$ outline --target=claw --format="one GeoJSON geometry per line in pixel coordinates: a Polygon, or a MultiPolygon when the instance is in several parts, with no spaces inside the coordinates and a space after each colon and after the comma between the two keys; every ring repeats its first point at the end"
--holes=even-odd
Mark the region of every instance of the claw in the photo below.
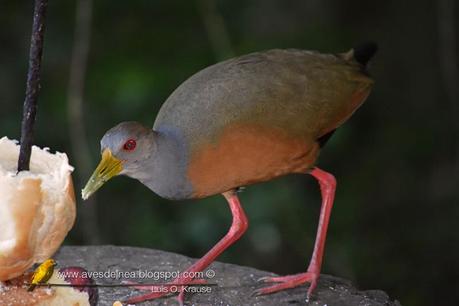
{"type": "Polygon", "coordinates": [[[262,277],[256,280],[256,282],[270,282],[270,279],[273,277],[266,276],[264,277],[262,277]]]}
{"type": "Polygon", "coordinates": [[[259,283],[260,282],[264,282],[267,277],[263,277],[259,278],[255,281],[259,283]]]}

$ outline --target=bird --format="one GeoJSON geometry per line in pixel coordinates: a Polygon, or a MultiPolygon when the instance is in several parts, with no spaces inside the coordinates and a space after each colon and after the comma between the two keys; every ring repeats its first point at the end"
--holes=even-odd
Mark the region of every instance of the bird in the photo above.
{"type": "Polygon", "coordinates": [[[53,259],[48,259],[45,261],[36,268],[32,276],[30,284],[28,287],[27,291],[33,291],[35,287],[39,284],[44,284],[50,279],[53,274],[56,263],[53,259]]]}
{"type": "MultiPolygon", "coordinates": [[[[113,176],[124,175],[136,179],[160,196],[170,200],[197,199],[222,194],[228,203],[232,216],[232,224],[226,235],[200,259],[190,266],[186,271],[191,272],[203,271],[226,249],[241,237],[248,228],[248,220],[237,194],[239,188],[293,173],[310,174],[317,180],[321,191],[322,201],[318,227],[312,256],[306,272],[294,275],[266,278],[262,280],[270,285],[257,290],[254,294],[269,294],[309,283],[307,294],[308,299],[316,287],[320,273],[328,225],[336,188],[336,179],[332,174],[318,167],[316,163],[319,153],[338,127],[342,125],[367,98],[374,83],[368,71],[368,63],[377,51],[376,42],[366,42],[343,53],[326,54],[320,52],[295,49],[275,49],[252,53],[214,64],[194,74],[173,91],[161,107],[152,128],[134,121],[122,122],[107,131],[101,139],[101,160],[82,192],[82,196],[85,200],[113,176]]],[[[154,291],[129,299],[127,303],[136,303],[164,296],[167,292],[154,291]]],[[[185,285],[198,281],[182,275],[170,283],[183,285],[177,300],[183,305],[185,285]]],[[[139,285],[138,289],[149,289],[139,285]]]]}

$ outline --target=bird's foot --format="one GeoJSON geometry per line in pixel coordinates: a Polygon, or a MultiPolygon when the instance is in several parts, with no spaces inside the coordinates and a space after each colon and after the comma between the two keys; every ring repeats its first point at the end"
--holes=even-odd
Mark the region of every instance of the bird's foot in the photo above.
{"type": "Polygon", "coordinates": [[[259,280],[266,283],[279,283],[274,285],[263,288],[258,289],[254,291],[254,295],[261,295],[274,293],[280,291],[287,289],[296,287],[302,285],[306,283],[310,283],[310,285],[307,293],[308,299],[316,287],[319,276],[319,273],[311,272],[302,273],[293,275],[278,277],[264,277],[259,280]]]}
{"type": "Polygon", "coordinates": [[[145,285],[138,283],[130,281],[123,281],[124,284],[127,284],[138,290],[149,291],[149,293],[142,295],[135,296],[124,301],[124,303],[128,304],[132,304],[139,303],[144,301],[151,300],[163,297],[172,294],[179,294],[176,298],[180,306],[184,306],[184,302],[185,288],[189,285],[202,285],[207,283],[205,279],[193,279],[182,277],[180,277],[166,284],[152,285],[145,285]]]}

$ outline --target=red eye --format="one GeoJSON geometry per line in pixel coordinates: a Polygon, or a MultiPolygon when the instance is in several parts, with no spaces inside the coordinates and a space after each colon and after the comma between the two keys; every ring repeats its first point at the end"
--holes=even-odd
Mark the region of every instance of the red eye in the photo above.
{"type": "Polygon", "coordinates": [[[127,140],[123,147],[123,149],[127,151],[131,151],[135,149],[136,145],[136,141],[134,139],[131,139],[127,140]]]}

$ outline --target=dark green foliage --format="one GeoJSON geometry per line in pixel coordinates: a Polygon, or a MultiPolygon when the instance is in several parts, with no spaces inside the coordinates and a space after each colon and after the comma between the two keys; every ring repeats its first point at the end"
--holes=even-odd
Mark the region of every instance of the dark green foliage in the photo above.
{"type": "MultiPolygon", "coordinates": [[[[459,233],[456,220],[459,212],[457,141],[459,141],[456,121],[444,84],[438,44],[438,23],[437,8],[434,1],[320,1],[240,0],[216,2],[225,22],[234,53],[238,55],[270,48],[303,48],[331,52],[346,51],[355,45],[370,39],[378,42],[380,49],[368,67],[376,83],[368,100],[345,125],[339,128],[324,148],[318,165],[336,175],[338,188],[328,236],[323,272],[354,280],[361,289],[383,289],[406,305],[435,305],[440,298],[442,305],[458,305],[459,233]]],[[[121,121],[136,120],[152,126],[159,107],[175,87],[196,71],[216,61],[196,1],[106,1],[95,1],[92,37],[85,97],[85,118],[95,168],[99,155],[99,140],[106,130],[121,121]]],[[[172,202],[159,198],[136,181],[122,177],[113,180],[98,192],[99,225],[104,243],[159,248],[198,257],[205,253],[226,231],[230,224],[230,214],[223,197],[217,196],[200,201],[172,202]]],[[[290,176],[267,183],[249,187],[240,196],[251,222],[247,234],[220,258],[224,261],[247,265],[280,273],[295,273],[305,270],[311,254],[320,203],[319,188],[312,178],[305,176],[290,176]]],[[[69,128],[67,124],[66,95],[71,52],[74,15],[73,2],[49,1],[43,68],[42,87],[35,134],[36,144],[70,153],[69,128]]],[[[0,11],[0,135],[19,139],[31,22],[32,3],[24,1],[6,1],[0,11]]],[[[67,240],[68,244],[82,244],[86,241],[78,229],[84,226],[79,221],[67,240]]],[[[77,194],[84,182],[74,182],[77,194]]],[[[83,202],[79,199],[79,210],[85,210],[83,202]]]]}

